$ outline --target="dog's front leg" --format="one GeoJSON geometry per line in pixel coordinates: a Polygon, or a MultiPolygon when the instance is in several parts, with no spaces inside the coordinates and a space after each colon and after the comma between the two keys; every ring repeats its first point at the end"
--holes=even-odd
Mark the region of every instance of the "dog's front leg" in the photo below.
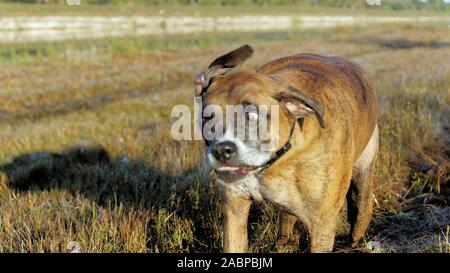
{"type": "Polygon", "coordinates": [[[310,251],[313,253],[317,253],[330,252],[333,250],[334,241],[335,237],[336,223],[337,215],[331,215],[333,216],[328,216],[321,221],[317,221],[316,223],[313,223],[310,233],[310,237],[311,247],[310,251]]]}
{"type": "Polygon", "coordinates": [[[248,251],[248,236],[247,225],[249,212],[252,201],[247,197],[240,195],[229,189],[223,188],[224,217],[224,244],[224,252],[230,253],[240,253],[248,251]]]}
{"type": "Polygon", "coordinates": [[[283,252],[289,240],[289,237],[293,235],[294,226],[297,221],[297,217],[283,210],[280,210],[278,216],[278,233],[277,238],[278,240],[276,246],[278,252],[283,252]]]}

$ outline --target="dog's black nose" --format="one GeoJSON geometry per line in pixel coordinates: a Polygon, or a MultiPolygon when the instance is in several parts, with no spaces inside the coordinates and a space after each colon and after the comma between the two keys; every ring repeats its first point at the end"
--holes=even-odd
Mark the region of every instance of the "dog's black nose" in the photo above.
{"type": "Polygon", "coordinates": [[[212,148],[212,152],[215,158],[223,162],[231,158],[236,153],[237,149],[237,147],[233,142],[229,141],[224,141],[226,142],[221,142],[214,144],[212,148]]]}

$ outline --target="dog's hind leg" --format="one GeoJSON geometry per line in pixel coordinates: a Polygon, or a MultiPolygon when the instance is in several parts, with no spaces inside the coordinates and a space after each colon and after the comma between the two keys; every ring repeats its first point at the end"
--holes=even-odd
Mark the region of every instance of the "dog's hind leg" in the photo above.
{"type": "Polygon", "coordinates": [[[348,194],[347,195],[347,215],[350,226],[350,240],[353,248],[355,247],[366,231],[371,219],[373,206],[371,178],[369,174],[371,170],[364,170],[353,176],[348,194]]]}
{"type": "Polygon", "coordinates": [[[352,247],[355,247],[366,231],[372,217],[373,203],[372,194],[373,192],[372,187],[373,179],[371,174],[373,165],[373,162],[378,149],[378,140],[379,136],[378,127],[375,127],[373,134],[369,142],[354,167],[350,187],[347,196],[347,216],[350,223],[350,238],[352,247]]]}

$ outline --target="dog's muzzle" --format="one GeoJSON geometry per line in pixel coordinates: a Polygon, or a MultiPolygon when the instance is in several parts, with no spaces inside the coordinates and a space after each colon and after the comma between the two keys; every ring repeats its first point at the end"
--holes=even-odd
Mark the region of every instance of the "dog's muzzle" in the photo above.
{"type": "Polygon", "coordinates": [[[259,173],[268,168],[290,150],[292,147],[291,141],[295,127],[297,121],[294,120],[294,122],[292,126],[287,140],[285,144],[273,154],[269,160],[263,164],[259,166],[241,166],[239,167],[226,165],[226,162],[234,156],[235,156],[237,152],[237,148],[236,144],[230,141],[226,141],[217,143],[212,147],[212,153],[215,158],[223,164],[223,165],[215,169],[216,174],[228,175],[232,174],[236,175],[237,174],[243,175],[259,173]]]}

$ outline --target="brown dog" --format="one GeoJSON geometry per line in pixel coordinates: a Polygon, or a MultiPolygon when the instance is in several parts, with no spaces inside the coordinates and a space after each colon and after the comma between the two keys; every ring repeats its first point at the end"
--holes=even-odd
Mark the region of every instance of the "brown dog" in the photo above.
{"type": "MultiPolygon", "coordinates": [[[[269,62],[254,72],[241,72],[226,74],[230,69],[242,63],[253,54],[251,46],[245,45],[215,60],[206,72],[201,73],[196,82],[196,93],[203,98],[203,107],[214,105],[224,108],[228,105],[279,105],[279,132],[270,132],[279,134],[280,143],[268,151],[261,150],[261,140],[248,141],[227,133],[233,125],[224,124],[225,133],[221,138],[207,141],[207,160],[217,175],[217,180],[223,193],[224,207],[224,252],[246,252],[248,248],[247,221],[252,200],[260,201],[267,200],[282,208],[279,218],[279,238],[282,243],[292,233],[295,222],[300,219],[308,229],[312,252],[327,252],[333,249],[337,217],[346,199],[348,203],[348,218],[351,225],[351,242],[354,246],[364,234],[370,221],[373,207],[371,169],[378,147],[378,137],[376,100],[372,88],[363,71],[358,65],[338,57],[329,57],[311,54],[302,54],[286,57],[269,62]]],[[[249,117],[259,119],[257,112],[249,117]]]]}

